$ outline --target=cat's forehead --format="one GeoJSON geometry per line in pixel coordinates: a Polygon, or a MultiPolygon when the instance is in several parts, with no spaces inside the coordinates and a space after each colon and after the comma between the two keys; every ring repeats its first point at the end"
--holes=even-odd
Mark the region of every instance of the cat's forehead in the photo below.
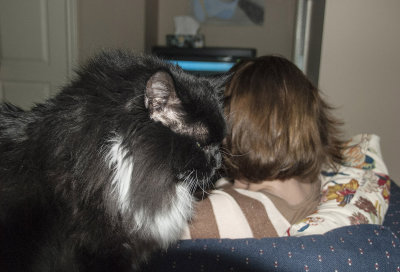
{"type": "Polygon", "coordinates": [[[222,112],[222,105],[218,99],[217,88],[213,81],[207,78],[198,77],[192,82],[187,85],[184,91],[190,98],[187,104],[183,103],[183,105],[188,115],[192,118],[194,122],[193,124],[198,136],[203,139],[216,140],[222,138],[225,132],[225,123],[222,112]]]}
{"type": "Polygon", "coordinates": [[[207,142],[219,141],[225,131],[225,123],[223,117],[220,101],[218,99],[217,89],[218,87],[212,79],[189,74],[176,67],[169,67],[172,69],[166,70],[160,70],[152,75],[147,83],[145,99],[145,104],[150,113],[150,118],[163,124],[171,129],[175,132],[181,134],[194,136],[200,140],[207,142]]]}

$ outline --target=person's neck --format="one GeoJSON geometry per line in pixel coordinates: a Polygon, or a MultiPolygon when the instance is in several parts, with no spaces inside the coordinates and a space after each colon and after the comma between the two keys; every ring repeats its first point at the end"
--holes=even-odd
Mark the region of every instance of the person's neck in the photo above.
{"type": "Polygon", "coordinates": [[[281,180],[263,181],[259,183],[251,183],[246,181],[234,180],[234,187],[237,188],[244,189],[252,191],[264,191],[279,197],[285,200],[290,205],[296,205],[301,203],[305,201],[312,193],[312,184],[309,182],[305,182],[300,180],[296,178],[289,178],[291,179],[281,180]]]}

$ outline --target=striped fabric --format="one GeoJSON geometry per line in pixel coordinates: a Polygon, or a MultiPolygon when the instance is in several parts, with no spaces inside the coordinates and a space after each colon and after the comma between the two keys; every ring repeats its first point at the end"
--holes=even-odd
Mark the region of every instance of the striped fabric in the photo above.
{"type": "Polygon", "coordinates": [[[316,186],[316,195],[311,197],[301,204],[294,207],[289,205],[282,199],[269,194],[265,192],[256,192],[243,189],[238,189],[226,184],[219,189],[212,191],[209,197],[197,203],[195,216],[191,223],[187,228],[182,238],[183,239],[222,238],[229,238],[233,239],[246,238],[276,237],[285,236],[288,229],[294,222],[304,218],[315,211],[319,202],[319,192],[320,182],[316,186]]]}

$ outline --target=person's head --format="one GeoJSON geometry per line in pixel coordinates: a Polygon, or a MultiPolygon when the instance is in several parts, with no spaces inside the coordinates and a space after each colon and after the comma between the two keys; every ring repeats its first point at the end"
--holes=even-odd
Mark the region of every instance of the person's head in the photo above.
{"type": "Polygon", "coordinates": [[[338,137],[338,121],[329,114],[331,108],[320,96],[319,91],[295,65],[284,58],[276,56],[265,56],[242,62],[232,68],[233,75],[225,90],[224,101],[224,109],[228,125],[228,133],[224,142],[225,154],[224,159],[225,167],[228,177],[249,182],[258,182],[278,179],[282,180],[295,177],[305,180],[314,180],[320,172],[323,164],[331,164],[342,161],[341,149],[342,143],[338,137]]]}

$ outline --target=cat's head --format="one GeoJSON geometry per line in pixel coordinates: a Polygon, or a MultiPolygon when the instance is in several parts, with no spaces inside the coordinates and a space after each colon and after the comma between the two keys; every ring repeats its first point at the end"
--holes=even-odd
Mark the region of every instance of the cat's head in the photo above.
{"type": "Polygon", "coordinates": [[[151,76],[147,82],[144,100],[146,109],[148,109],[150,119],[167,127],[178,137],[180,144],[185,144],[185,150],[178,149],[173,151],[173,167],[176,171],[179,180],[185,180],[196,179],[202,182],[206,182],[215,174],[215,170],[221,166],[221,156],[219,150],[219,145],[223,139],[225,134],[225,124],[221,114],[220,107],[217,98],[217,93],[218,83],[211,80],[179,75],[161,70],[151,76]],[[180,76],[180,80],[173,79],[180,76]]]}

